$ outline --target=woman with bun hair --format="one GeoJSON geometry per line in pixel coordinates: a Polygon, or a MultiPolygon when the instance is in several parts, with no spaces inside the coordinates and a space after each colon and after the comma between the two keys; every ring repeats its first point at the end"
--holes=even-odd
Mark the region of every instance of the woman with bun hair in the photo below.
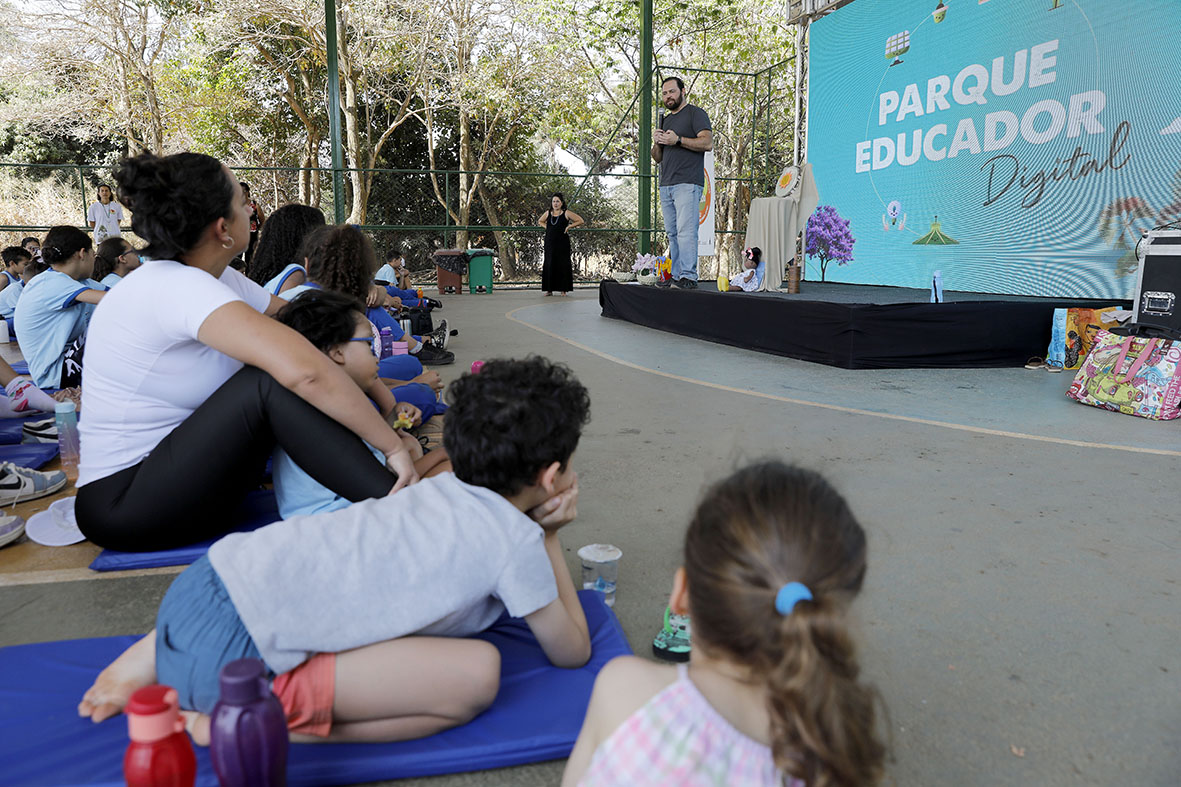
{"type": "Polygon", "coordinates": [[[277,444],[317,481],[351,502],[386,495],[418,480],[411,459],[399,439],[353,381],[300,334],[270,318],[284,303],[228,265],[248,245],[250,228],[247,204],[237,179],[216,159],[193,152],[162,157],[146,154],[125,160],[114,173],[120,200],[131,209],[133,232],[149,242],[143,254],[151,260],[112,291],[91,320],[84,384],[87,392],[86,415],[80,425],[82,445],[75,513],[82,532],[100,546],[133,552],[168,549],[216,537],[235,527],[231,511],[258,482],[265,462],[277,444]],[[373,463],[366,441],[386,455],[386,467],[373,463]]]}
{"type": "Polygon", "coordinates": [[[70,388],[80,385],[83,342],[94,307],[104,296],[106,287],[91,278],[95,262],[90,236],[75,226],[54,226],[47,233],[41,252],[50,269],[28,282],[14,310],[14,328],[20,338],[20,345],[35,383],[42,388],[70,388]]]}

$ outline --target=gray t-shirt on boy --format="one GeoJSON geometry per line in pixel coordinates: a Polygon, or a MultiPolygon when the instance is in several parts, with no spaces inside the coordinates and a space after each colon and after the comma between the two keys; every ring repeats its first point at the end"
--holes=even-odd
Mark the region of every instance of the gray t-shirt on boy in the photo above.
{"type": "Polygon", "coordinates": [[[505,611],[522,618],[558,599],[555,576],[545,548],[543,529],[496,492],[464,483],[449,473],[419,482],[390,496],[359,502],[341,510],[292,518],[246,533],[228,535],[210,547],[209,558],[264,661],[277,674],[293,669],[317,652],[338,652],[412,634],[464,637],[485,630],[505,611]]]}
{"type": "MultiPolygon", "coordinates": [[[[704,185],[704,152],[691,151],[682,146],[664,144],[660,166],[660,186],[668,186],[680,184],[704,185]]],[[[705,111],[695,105],[687,104],[678,113],[665,115],[662,128],[676,133],[679,137],[696,138],[702,131],[711,129],[710,119],[705,111]]]]}

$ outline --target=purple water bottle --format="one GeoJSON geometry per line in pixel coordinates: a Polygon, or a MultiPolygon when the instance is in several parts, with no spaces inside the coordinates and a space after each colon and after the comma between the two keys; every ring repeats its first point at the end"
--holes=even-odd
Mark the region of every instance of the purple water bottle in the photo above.
{"type": "Polygon", "coordinates": [[[278,699],[270,692],[263,663],[256,659],[241,659],[228,663],[220,672],[220,698],[214,708],[211,720],[211,759],[220,784],[224,787],[285,787],[289,738],[285,715],[278,699]]]}
{"type": "Polygon", "coordinates": [[[392,335],[392,328],[385,327],[380,330],[381,352],[381,359],[387,358],[393,355],[393,345],[394,339],[392,335]]]}

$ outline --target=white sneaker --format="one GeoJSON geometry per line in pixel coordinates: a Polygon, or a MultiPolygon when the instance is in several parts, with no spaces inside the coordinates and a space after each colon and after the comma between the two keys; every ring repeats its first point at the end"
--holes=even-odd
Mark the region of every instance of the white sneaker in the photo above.
{"type": "Polygon", "coordinates": [[[25,521],[20,516],[14,515],[4,515],[0,517],[0,548],[18,539],[25,532],[25,521]]]}
{"type": "Polygon", "coordinates": [[[58,443],[58,431],[54,416],[45,419],[33,420],[27,420],[22,427],[22,443],[58,443]]]}
{"type": "Polygon", "coordinates": [[[10,462],[0,463],[0,506],[34,499],[55,493],[66,485],[68,479],[63,471],[42,472],[18,466],[10,462]]]}

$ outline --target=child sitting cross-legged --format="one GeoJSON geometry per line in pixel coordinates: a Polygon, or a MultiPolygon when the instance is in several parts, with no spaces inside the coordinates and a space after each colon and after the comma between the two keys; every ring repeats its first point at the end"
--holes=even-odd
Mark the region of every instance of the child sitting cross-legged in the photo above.
{"type": "MultiPolygon", "coordinates": [[[[421,411],[414,404],[398,401],[378,377],[377,339],[360,303],[341,293],[324,290],[310,290],[300,294],[277,313],[276,319],[301,334],[343,369],[371,398],[387,420],[399,419],[408,428],[421,424],[421,411]]],[[[280,448],[273,454],[272,473],[279,512],[282,518],[346,508],[350,502],[316,481],[280,448]]],[[[402,440],[415,463],[415,468],[422,479],[451,469],[444,449],[437,449],[425,456],[418,441],[401,430],[402,440]]],[[[384,455],[373,448],[375,460],[384,466],[384,455]]]]}
{"type": "Polygon", "coordinates": [[[525,360],[494,360],[453,383],[444,441],[456,472],[425,479],[392,495],[224,537],[174,581],[161,604],[155,630],[128,649],[100,674],[79,705],[79,714],[99,722],[119,712],[136,689],[157,681],[177,689],[195,741],[209,741],[209,714],[218,698],[218,673],[227,662],[244,657],[260,658],[274,677],[272,687],[287,713],[289,731],[299,740],[388,741],[423,737],[469,721],[492,703],[499,689],[500,652],[488,642],[466,638],[489,627],[504,612],[524,618],[552,664],[572,669],[587,663],[591,649],[587,623],[568,570],[557,531],[575,517],[578,489],[572,457],[589,414],[588,392],[566,368],[535,357],[525,360]]]}
{"type": "Polygon", "coordinates": [[[741,470],[709,489],[686,531],[683,566],[674,577],[670,607],[675,614],[691,615],[692,651],[688,665],[664,666],[633,657],[620,657],[607,664],[597,677],[583,726],[566,768],[562,785],[621,785],[665,783],[681,787],[871,785],[881,781],[885,751],[875,732],[876,691],[862,683],[847,620],[849,605],[860,590],[866,573],[866,535],[843,498],[817,473],[767,461],[741,470]]]}

